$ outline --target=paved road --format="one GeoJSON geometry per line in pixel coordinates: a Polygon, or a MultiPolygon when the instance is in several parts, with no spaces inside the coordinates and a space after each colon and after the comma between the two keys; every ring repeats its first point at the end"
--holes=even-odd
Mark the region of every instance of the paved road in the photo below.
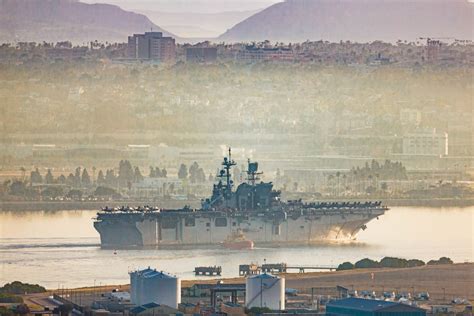
{"type": "Polygon", "coordinates": [[[25,304],[27,304],[33,310],[45,310],[45,308],[49,308],[51,310],[60,305],[58,304],[51,299],[49,298],[50,294],[48,293],[38,293],[36,294],[30,294],[24,295],[22,296],[25,304]]]}

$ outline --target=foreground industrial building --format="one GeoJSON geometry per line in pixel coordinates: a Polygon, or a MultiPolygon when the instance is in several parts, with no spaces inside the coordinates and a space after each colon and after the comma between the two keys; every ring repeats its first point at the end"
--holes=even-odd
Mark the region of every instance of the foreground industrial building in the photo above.
{"type": "Polygon", "coordinates": [[[326,306],[326,315],[331,316],[391,316],[426,316],[426,310],[417,307],[395,302],[358,298],[347,298],[345,299],[330,301],[326,306]]]}
{"type": "MultiPolygon", "coordinates": [[[[197,284],[181,289],[181,281],[178,277],[149,267],[129,272],[130,278],[130,293],[115,289],[108,293],[80,293],[78,301],[78,293],[53,295],[54,300],[58,308],[44,310],[53,313],[58,312],[61,305],[71,305],[77,315],[106,316],[148,316],[183,315],[223,315],[242,316],[250,314],[269,315],[283,314],[311,316],[315,315],[342,316],[426,316],[427,310],[416,306],[419,302],[412,300],[404,302],[390,301],[379,299],[348,297],[348,295],[357,295],[357,291],[350,292],[347,288],[340,286],[334,288],[326,287],[312,287],[310,304],[307,293],[300,293],[294,289],[286,288],[286,282],[284,277],[264,273],[246,276],[245,283],[225,283],[221,280],[213,284],[209,283],[197,284]]],[[[433,308],[432,313],[436,314],[444,310],[439,308],[433,308]]],[[[472,314],[472,306],[468,305],[464,311],[472,314]]]]}

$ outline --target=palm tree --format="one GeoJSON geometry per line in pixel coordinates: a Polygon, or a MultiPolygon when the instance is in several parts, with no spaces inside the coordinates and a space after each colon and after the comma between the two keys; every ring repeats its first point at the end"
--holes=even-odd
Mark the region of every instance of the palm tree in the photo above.
{"type": "Polygon", "coordinates": [[[93,177],[92,182],[94,186],[96,183],[96,169],[97,169],[94,165],[92,168],[93,173],[93,177]]]}
{"type": "MultiPolygon", "coordinates": [[[[374,176],[370,175],[369,174],[368,179],[369,186],[372,186],[372,181],[373,177],[374,176]]],[[[367,185],[366,185],[364,189],[367,189],[367,185]]]]}
{"type": "MultiPolygon", "coordinates": [[[[330,184],[332,187],[332,183],[331,183],[334,178],[335,177],[331,174],[330,174],[327,179],[327,185],[328,189],[330,184]]],[[[335,192],[329,192],[332,194],[335,192]]],[[[332,189],[331,191],[333,191],[332,189]]]]}
{"type": "Polygon", "coordinates": [[[345,173],[343,176],[343,184],[344,194],[347,189],[347,177],[345,173]]]}
{"type": "Polygon", "coordinates": [[[20,169],[21,173],[21,177],[22,181],[24,181],[26,172],[26,169],[22,166],[20,169]]]}
{"type": "MultiPolygon", "coordinates": [[[[358,172],[354,170],[353,173],[353,179],[355,183],[355,191],[358,192],[359,192],[360,182],[360,178],[358,176],[358,172]]],[[[353,184],[354,186],[354,183],[353,184]]]]}
{"type": "Polygon", "coordinates": [[[337,183],[336,192],[336,196],[339,196],[339,179],[341,175],[342,174],[338,171],[339,172],[336,172],[337,183]]]}
{"type": "Polygon", "coordinates": [[[379,185],[379,175],[377,172],[375,175],[375,186],[377,192],[379,185]]]}

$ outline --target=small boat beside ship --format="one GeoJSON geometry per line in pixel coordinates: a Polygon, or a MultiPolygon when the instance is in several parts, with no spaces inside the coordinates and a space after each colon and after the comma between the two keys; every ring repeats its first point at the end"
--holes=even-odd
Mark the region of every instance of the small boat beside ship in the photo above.
{"type": "Polygon", "coordinates": [[[254,242],[246,238],[242,231],[240,229],[238,230],[233,232],[226,238],[222,244],[225,248],[235,250],[253,249],[254,247],[254,242]]]}

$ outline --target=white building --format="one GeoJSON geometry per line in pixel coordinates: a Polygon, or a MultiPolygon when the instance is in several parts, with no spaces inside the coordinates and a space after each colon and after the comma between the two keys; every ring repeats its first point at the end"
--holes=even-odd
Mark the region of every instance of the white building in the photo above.
{"type": "Polygon", "coordinates": [[[162,177],[158,178],[152,178],[148,177],[137,183],[133,183],[132,189],[134,196],[147,198],[154,197],[161,197],[167,195],[174,195],[183,192],[183,180],[176,178],[166,178],[162,177]]]}
{"type": "Polygon", "coordinates": [[[403,142],[402,146],[403,150],[403,154],[414,155],[423,155],[448,156],[448,134],[444,132],[445,133],[439,133],[434,129],[427,130],[421,130],[417,132],[406,134],[403,138],[403,142]]]}
{"type": "Polygon", "coordinates": [[[419,126],[421,122],[421,113],[419,110],[407,108],[404,108],[400,110],[400,120],[402,125],[404,125],[419,126]]]}

